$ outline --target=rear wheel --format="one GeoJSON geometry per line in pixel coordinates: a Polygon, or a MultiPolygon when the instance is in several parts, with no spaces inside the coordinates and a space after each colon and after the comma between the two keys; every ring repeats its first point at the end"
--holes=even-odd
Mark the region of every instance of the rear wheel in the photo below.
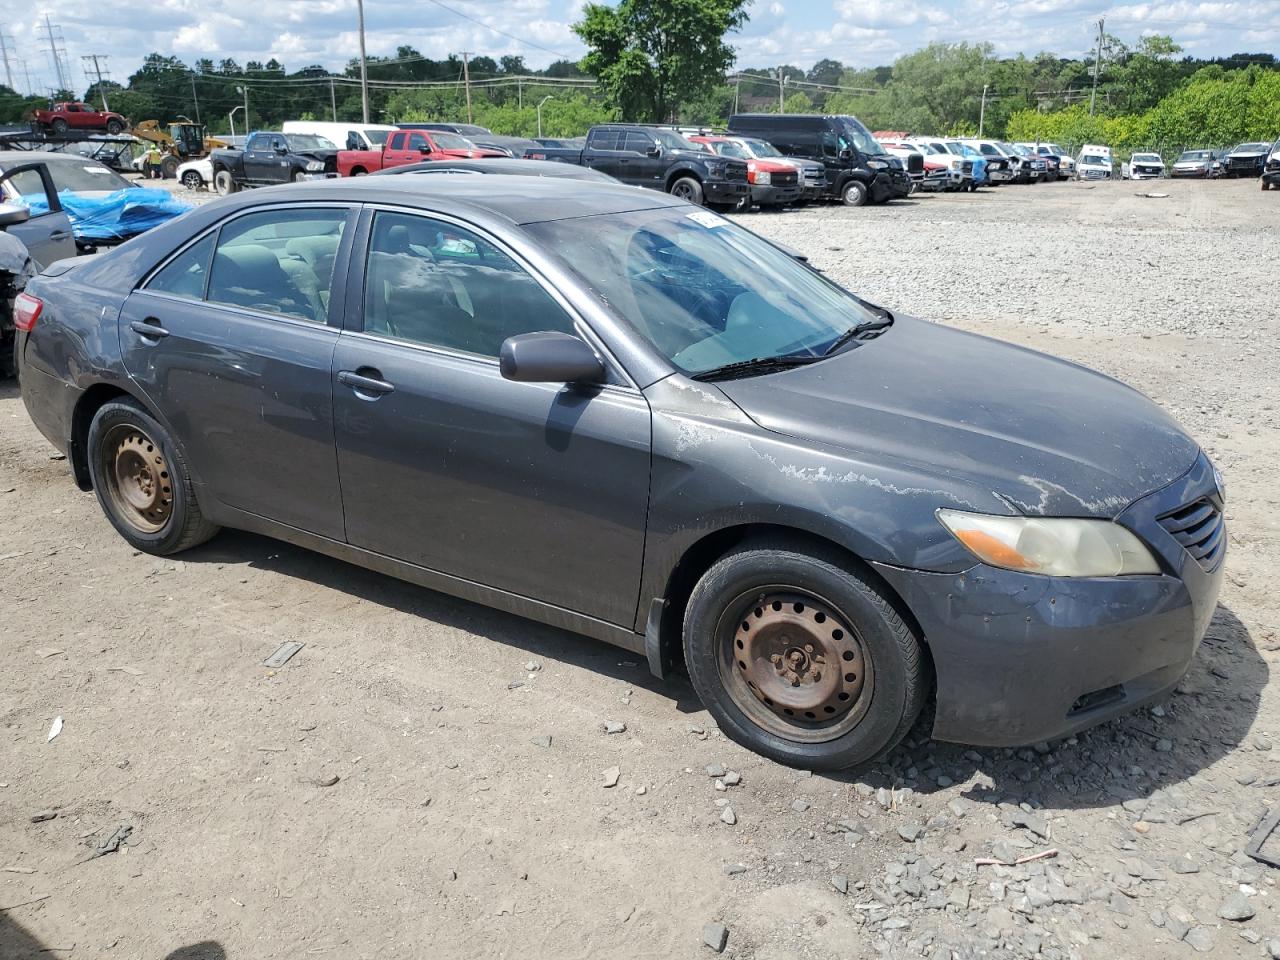
{"type": "Polygon", "coordinates": [[[52,122],[52,132],[58,136],[65,136],[68,131],[68,124],[66,120],[60,117],[54,119],[52,122]]]}
{"type": "Polygon", "coordinates": [[[846,206],[859,207],[867,203],[869,195],[865,184],[857,180],[850,180],[841,191],[841,200],[846,206]]]}
{"type": "Polygon", "coordinates": [[[690,597],[684,624],[685,659],[696,691],[723,731],[743,745],[776,761],[809,769],[842,769],[870,761],[898,744],[920,713],[928,685],[928,665],[917,638],[876,584],[836,550],[796,551],[784,544],[763,542],[742,547],[719,560],[700,580],[690,597]]]}
{"type": "Polygon", "coordinates": [[[668,192],[673,196],[683,199],[696,205],[701,205],[703,201],[703,192],[702,185],[695,178],[686,176],[676,179],[671,185],[668,192]]]}
{"type": "Polygon", "coordinates": [[[184,460],[162,425],[131,398],[105,403],[93,417],[88,434],[88,461],[93,487],[104,512],[119,534],[136,549],[164,556],[184,550],[210,539],[220,529],[202,515],[184,460]]]}
{"type": "Polygon", "coordinates": [[[223,169],[219,169],[214,174],[214,186],[216,191],[219,196],[227,196],[236,192],[238,188],[229,170],[223,169]]]}
{"type": "Polygon", "coordinates": [[[177,175],[177,171],[180,164],[178,158],[173,156],[165,156],[160,165],[162,179],[175,179],[177,175]]]}

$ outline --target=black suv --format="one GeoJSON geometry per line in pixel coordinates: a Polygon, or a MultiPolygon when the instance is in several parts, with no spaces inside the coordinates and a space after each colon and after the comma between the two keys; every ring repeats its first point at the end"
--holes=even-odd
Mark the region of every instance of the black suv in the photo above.
{"type": "Polygon", "coordinates": [[[739,114],[730,118],[729,127],[730,133],[766,140],[787,156],[817,160],[827,168],[827,194],[852,206],[883,202],[907,196],[911,190],[910,177],[899,160],[889,155],[859,120],[853,116],[793,114],[739,114]]]}

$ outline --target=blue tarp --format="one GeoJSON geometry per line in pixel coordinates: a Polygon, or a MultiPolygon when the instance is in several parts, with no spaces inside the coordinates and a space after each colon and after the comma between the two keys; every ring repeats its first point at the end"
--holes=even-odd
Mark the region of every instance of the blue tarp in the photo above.
{"type": "MultiPolygon", "coordinates": [[[[89,241],[120,241],[142,233],[190,210],[192,205],[180,201],[166,190],[139,188],[118,190],[101,196],[88,197],[71,191],[59,191],[59,199],[71,222],[76,238],[89,241]]],[[[35,216],[48,211],[48,205],[44,197],[23,197],[35,216]]]]}

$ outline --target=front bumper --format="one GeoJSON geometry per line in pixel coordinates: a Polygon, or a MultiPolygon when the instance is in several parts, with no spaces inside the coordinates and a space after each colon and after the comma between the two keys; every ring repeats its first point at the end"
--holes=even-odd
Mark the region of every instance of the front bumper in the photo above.
{"type": "Polygon", "coordinates": [[[1209,461],[1202,455],[1186,476],[1128,507],[1118,519],[1149,543],[1165,571],[1162,575],[1080,579],[1036,576],[979,565],[959,574],[940,574],[876,565],[919,621],[938,676],[934,738],[988,746],[1017,746],[1063,737],[1166,696],[1186,673],[1213,615],[1223,575],[1225,551],[1207,571],[1162,528],[1156,519],[1203,496],[1219,502],[1209,461]]]}
{"type": "Polygon", "coordinates": [[[1210,169],[1206,167],[1184,168],[1175,167],[1170,169],[1169,176],[1172,178],[1208,178],[1210,174],[1210,169]]]}
{"type": "Polygon", "coordinates": [[[712,203],[736,203],[749,195],[751,189],[748,182],[708,180],[703,183],[704,201],[712,203]]]}
{"type": "Polygon", "coordinates": [[[752,203],[760,205],[781,205],[793,202],[801,196],[801,187],[797,184],[781,186],[751,184],[750,189],[752,203]]]}

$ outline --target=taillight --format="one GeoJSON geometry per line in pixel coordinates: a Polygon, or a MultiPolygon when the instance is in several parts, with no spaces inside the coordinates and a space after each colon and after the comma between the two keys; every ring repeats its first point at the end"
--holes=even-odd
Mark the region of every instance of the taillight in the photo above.
{"type": "Polygon", "coordinates": [[[19,293],[15,298],[13,311],[14,325],[18,331],[32,331],[43,309],[43,301],[26,293],[19,293]]]}

